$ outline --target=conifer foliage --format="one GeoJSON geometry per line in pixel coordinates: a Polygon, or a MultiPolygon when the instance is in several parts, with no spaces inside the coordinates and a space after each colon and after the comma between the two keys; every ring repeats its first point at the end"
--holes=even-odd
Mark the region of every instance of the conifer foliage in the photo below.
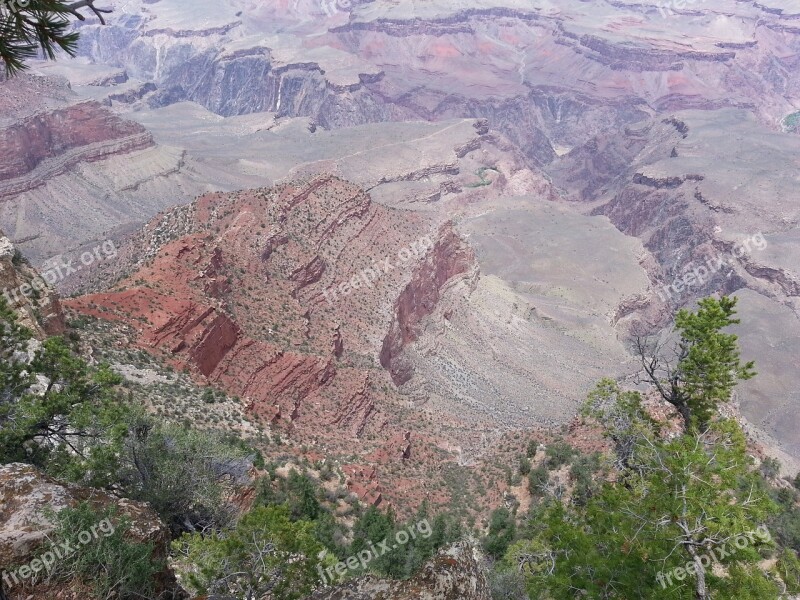
{"type": "Polygon", "coordinates": [[[6,75],[10,76],[26,69],[26,61],[37,57],[41,51],[47,59],[54,60],[58,51],[62,51],[73,57],[77,51],[79,34],[73,30],[72,19],[85,20],[86,16],[79,11],[87,8],[104,23],[103,14],[110,13],[111,9],[94,7],[94,0],[81,0],[69,3],[58,0],[0,0],[0,60],[2,60],[6,75]]]}

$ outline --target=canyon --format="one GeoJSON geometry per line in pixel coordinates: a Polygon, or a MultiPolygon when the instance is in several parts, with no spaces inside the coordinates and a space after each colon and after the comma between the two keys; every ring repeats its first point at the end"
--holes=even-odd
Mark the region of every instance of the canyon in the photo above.
{"type": "MultiPolygon", "coordinates": [[[[36,63],[33,73],[0,83],[6,104],[0,109],[0,227],[36,267],[54,256],[74,256],[108,238],[118,243],[119,258],[98,263],[58,284],[68,311],[130,328],[132,345],[239,398],[247,414],[328,456],[353,465],[361,496],[397,503],[433,494],[426,480],[445,463],[467,468],[497,462],[496,449],[522,429],[567,427],[588,390],[604,375],[631,381],[638,367],[629,342],[636,334],[662,334],[675,310],[717,291],[740,297],[742,346],[764,375],[742,385],[736,400],[754,436],[790,466],[798,465],[798,260],[798,133],[782,124],[800,109],[800,7],[793,2],[718,2],[667,9],[654,3],[502,0],[332,3],[299,0],[264,3],[248,0],[198,1],[190,12],[176,0],[130,0],[112,14],[106,27],[90,20],[78,25],[82,41],[77,59],[36,63]],[[725,266],[678,292],[664,293],[673,282],[715,257],[725,257],[725,266]],[[766,244],[739,256],[733,249],[759,233],[766,244]]],[[[502,492],[494,489],[486,498],[498,504],[502,492]]]]}
{"type": "MultiPolygon", "coordinates": [[[[430,493],[430,483],[418,475],[400,486],[383,466],[398,461],[417,474],[433,468],[443,455],[455,464],[495,452],[495,446],[514,429],[569,423],[580,398],[604,372],[615,371],[627,358],[608,321],[594,310],[592,294],[569,279],[548,284],[575,294],[574,317],[548,299],[544,290],[521,294],[493,272],[482,275],[480,262],[468,241],[472,232],[480,232],[491,247],[501,226],[478,216],[464,229],[438,214],[392,208],[373,201],[360,187],[327,174],[306,181],[253,190],[201,196],[196,202],[164,213],[127,241],[117,260],[99,264],[89,278],[98,290],[64,301],[66,308],[79,314],[131,326],[136,344],[161,357],[176,370],[193,372],[200,383],[220,388],[240,398],[250,416],[288,434],[296,446],[307,445],[329,457],[346,457],[359,448],[357,465],[369,465],[385,499],[396,505],[430,493]],[[571,365],[549,348],[565,344],[575,350],[571,365]],[[595,330],[587,335],[583,321],[595,330]]],[[[574,225],[599,245],[631,245],[603,218],[575,217],[556,210],[539,216],[548,220],[551,254],[543,268],[559,269],[557,231],[574,225]]],[[[625,293],[641,292],[648,284],[642,268],[630,258],[624,264],[627,288],[604,292],[605,310],[611,310],[625,293]]],[[[536,214],[532,197],[505,219],[536,214]]],[[[582,249],[576,264],[586,259],[602,269],[604,260],[582,249]]]]}

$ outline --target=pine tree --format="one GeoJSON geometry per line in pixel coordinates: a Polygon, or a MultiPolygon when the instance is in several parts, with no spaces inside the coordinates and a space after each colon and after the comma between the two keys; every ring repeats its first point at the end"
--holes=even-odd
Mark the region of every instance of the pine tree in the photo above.
{"type": "Polygon", "coordinates": [[[582,506],[567,506],[552,498],[529,517],[527,538],[513,545],[505,556],[506,566],[519,568],[526,575],[531,589],[546,590],[553,599],[574,598],[576,589],[589,598],[619,597],[624,598],[728,599],[753,597],[778,599],[778,588],[758,566],[762,559],[759,549],[773,547],[771,537],[763,525],[776,508],[760,484],[757,473],[750,469],[744,436],[737,424],[731,421],[716,421],[705,433],[664,440],[654,435],[643,435],[636,440],[629,467],[621,472],[617,481],[607,483],[582,506]],[[723,569],[737,578],[735,586],[718,574],[723,569]],[[758,589],[760,595],[741,595],[758,589]]]}
{"type": "Polygon", "coordinates": [[[313,538],[313,524],[307,521],[293,521],[286,506],[255,507],[241,519],[234,529],[221,532],[213,532],[209,535],[197,534],[185,535],[173,543],[173,548],[180,559],[176,567],[189,588],[198,594],[229,598],[233,597],[251,599],[269,597],[293,600],[306,597],[318,583],[317,567],[323,546],[313,538]]]}
{"type": "Polygon", "coordinates": [[[506,507],[501,507],[492,512],[490,519],[489,531],[484,541],[484,548],[489,555],[495,558],[502,557],[515,537],[516,529],[514,516],[506,507]]]}
{"type": "Polygon", "coordinates": [[[4,299],[0,297],[0,464],[23,462],[34,464],[50,473],[76,481],[86,477],[85,483],[101,485],[111,477],[116,467],[115,453],[125,432],[124,422],[128,407],[116,398],[116,386],[122,380],[106,366],[92,367],[75,354],[65,339],[56,336],[31,346],[32,332],[21,326],[4,299]]]}
{"type": "Polygon", "coordinates": [[[533,507],[517,541],[512,544],[495,570],[498,574],[524,576],[530,596],[563,600],[575,598],[673,598],[677,600],[778,600],[782,589],[794,589],[800,563],[792,550],[782,553],[766,526],[780,508],[769,496],[767,484],[749,457],[745,436],[738,423],[715,414],[718,404],[729,399],[737,382],[754,376],[753,363],[741,364],[736,336],[721,331],[735,322],[735,299],[701,299],[698,312],[680,311],[676,317],[677,343],[673,360],[663,346],[639,344],[641,359],[651,384],[677,408],[684,421],[684,432],[671,436],[646,412],[639,392],[622,390],[614,380],[602,380],[583,406],[583,415],[596,421],[613,445],[616,470],[613,477],[595,482],[596,490],[570,505],[551,496],[533,507]],[[777,568],[766,570],[763,558],[777,557],[777,568]]]}
{"type": "Polygon", "coordinates": [[[103,14],[113,12],[109,9],[96,8],[93,0],[80,0],[69,3],[58,0],[0,0],[0,59],[4,64],[6,76],[11,76],[27,68],[26,61],[35,58],[41,52],[50,60],[55,59],[57,51],[63,51],[72,56],[76,54],[79,34],[72,30],[71,22],[73,18],[83,21],[86,17],[78,11],[87,7],[105,24],[103,14]]]}
{"type": "Polygon", "coordinates": [[[637,349],[647,380],[665,400],[675,406],[683,419],[686,432],[693,429],[705,430],[720,403],[728,401],[738,380],[747,380],[756,375],[753,362],[741,363],[737,335],[722,332],[727,327],[740,323],[739,319],[734,318],[737,299],[724,296],[718,299],[711,297],[702,299],[698,302],[699,308],[695,313],[682,308],[675,317],[675,330],[679,337],[678,343],[671,353],[660,343],[641,337],[636,340],[637,349]]]}

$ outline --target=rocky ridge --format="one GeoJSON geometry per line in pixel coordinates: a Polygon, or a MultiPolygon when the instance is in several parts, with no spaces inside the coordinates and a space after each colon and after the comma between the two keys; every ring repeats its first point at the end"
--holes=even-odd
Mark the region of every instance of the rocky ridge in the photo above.
{"type": "Polygon", "coordinates": [[[61,333],[65,330],[65,319],[58,296],[52,286],[53,281],[48,282],[27,262],[11,241],[0,232],[0,291],[11,309],[17,313],[20,319],[20,323],[35,332],[39,337],[61,333]]]}
{"type": "MultiPolygon", "coordinates": [[[[193,205],[172,210],[150,224],[124,248],[114,265],[120,280],[108,290],[65,301],[70,310],[134,326],[138,343],[179,369],[188,369],[202,380],[239,397],[249,413],[280,430],[290,431],[294,440],[320,444],[331,454],[352,450],[356,439],[363,453],[376,452],[398,462],[412,455],[420,461],[426,452],[411,452],[409,439],[424,443],[425,435],[409,437],[400,455],[393,450],[392,434],[401,428],[399,414],[403,404],[378,363],[380,348],[396,326],[414,327],[405,310],[391,301],[437,272],[443,283],[468,268],[469,253],[453,261],[448,248],[458,243],[456,234],[423,215],[390,209],[373,202],[359,188],[327,175],[302,184],[202,197],[193,205]]],[[[422,306],[436,299],[421,297],[422,306]]]]}
{"type": "Polygon", "coordinates": [[[798,250],[797,178],[794,163],[800,149],[798,137],[784,133],[764,132],[755,118],[739,109],[681,111],[629,127],[619,136],[599,136],[562,157],[552,167],[553,182],[589,214],[606,215],[620,231],[641,239],[651,258],[646,264],[652,284],[651,301],[628,309],[624,327],[630,333],[654,332],[667,325],[676,309],[692,305],[696,299],[716,293],[739,295],[744,324],[740,331],[744,352],[775,377],[758,377],[742,385],[742,413],[767,436],[774,435],[773,447],[793,455],[800,451],[794,433],[797,396],[794,392],[795,353],[784,351],[798,329],[800,277],[796,269],[798,250]],[[783,315],[780,328],[767,325],[766,317],[777,313],[783,315]],[[765,343],[765,327],[771,330],[765,343]]]}
{"type": "Polygon", "coordinates": [[[0,169],[0,198],[22,193],[44,184],[46,180],[65,173],[78,163],[103,160],[111,155],[124,154],[154,146],[151,134],[135,122],[124,121],[94,102],[82,102],[65,108],[27,118],[0,131],[0,146],[3,150],[2,161],[3,165],[0,169]]]}
{"type": "MultiPolygon", "coordinates": [[[[21,251],[36,265],[56,254],[81,253],[83,243],[97,244],[131,227],[137,227],[158,211],[208,189],[206,181],[209,175],[196,172],[194,162],[182,149],[156,144],[150,131],[137,122],[127,119],[97,100],[78,95],[63,78],[53,76],[21,75],[1,83],[5,102],[0,111],[0,220],[7,234],[18,240],[21,251]]],[[[229,177],[218,176],[220,189],[233,187],[229,177]]]]}
{"type": "MultiPolygon", "coordinates": [[[[463,197],[471,226],[445,219],[439,211],[392,208],[372,200],[361,188],[326,174],[299,182],[226,194],[211,194],[160,215],[122,246],[116,261],[102,264],[88,283],[93,292],[67,301],[68,309],[134,330],[132,342],[198,379],[239,398],[246,412],[293,439],[339,459],[355,451],[360,458],[345,460],[359,473],[378,473],[352,479],[353,490],[368,502],[395,502],[402,492],[405,506],[424,497],[442,499],[437,472],[494,453],[493,445],[517,427],[546,422],[557,425],[570,419],[576,401],[603,373],[614,372],[624,360],[621,344],[603,339],[603,331],[613,340],[609,316],[598,314],[585,290],[571,289],[577,300],[567,312],[550,308],[556,295],[576,284],[566,278],[552,289],[538,282],[557,267],[559,225],[567,216],[558,209],[547,232],[530,232],[539,264],[514,287],[482,274],[484,264],[494,271],[496,250],[523,242],[514,231],[505,235],[507,224],[542,223],[536,215],[548,201],[533,196],[503,201],[508,215],[495,224],[482,191],[463,197]],[[581,358],[568,367],[550,348],[561,339],[581,358]],[[477,258],[474,238],[488,257],[477,258]],[[595,334],[581,333],[588,318],[595,334]]],[[[627,284],[602,293],[610,315],[628,292],[641,292],[646,281],[636,260],[613,254],[627,284]]],[[[600,246],[630,245],[601,218],[590,218],[588,234],[577,221],[565,224],[579,239],[596,239],[600,246]]],[[[597,269],[606,260],[595,250],[575,257],[597,269]]],[[[510,185],[503,170],[485,190],[510,185]]],[[[457,195],[447,205],[459,207],[457,195]]]]}
{"type": "Polygon", "coordinates": [[[778,120],[790,111],[786,100],[799,92],[790,75],[794,66],[791,49],[799,44],[791,32],[795,15],[754,2],[725,1],[708,7],[703,15],[652,4],[618,2],[600,5],[574,1],[553,5],[504,0],[469,8],[438,1],[408,8],[384,0],[352,4],[350,9],[326,15],[324,8],[304,1],[283,9],[250,6],[239,0],[220,2],[205,19],[177,18],[170,0],[150,5],[136,1],[108,27],[83,26],[83,53],[89,60],[113,65],[158,88],[139,101],[153,107],[190,99],[223,116],[270,110],[282,116],[306,116],[325,128],[414,119],[435,120],[457,117],[487,118],[492,126],[520,146],[532,164],[548,165],[556,156],[555,148],[577,146],[612,124],[635,122],[656,111],[733,106],[750,108],[766,121],[778,120]],[[680,28],[664,27],[667,19],[681,19],[680,28]],[[768,60],[774,54],[788,58],[768,60]]]}

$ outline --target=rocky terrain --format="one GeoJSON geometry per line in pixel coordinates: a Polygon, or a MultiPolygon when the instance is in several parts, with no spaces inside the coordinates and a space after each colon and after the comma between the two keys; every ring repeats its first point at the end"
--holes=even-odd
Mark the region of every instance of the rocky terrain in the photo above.
{"type": "Polygon", "coordinates": [[[756,359],[760,372],[772,374],[742,385],[742,411],[750,422],[777,437],[773,444],[796,456],[800,450],[796,434],[796,390],[797,353],[791,349],[798,327],[800,279],[796,266],[798,213],[796,200],[798,187],[796,164],[800,143],[796,136],[765,131],[752,115],[738,109],[676,111],[670,118],[655,119],[625,129],[623,136],[601,136],[564,156],[553,170],[554,181],[591,214],[606,215],[620,231],[640,239],[652,258],[648,271],[653,284],[652,302],[629,315],[629,331],[654,331],[678,308],[717,291],[739,296],[743,323],[739,330],[746,355],[756,359]],[[686,274],[697,273],[700,277],[686,280],[686,274]]]}
{"type": "Polygon", "coordinates": [[[491,598],[482,556],[471,543],[463,542],[441,551],[438,556],[422,567],[421,571],[410,580],[401,582],[393,581],[382,581],[370,576],[317,592],[311,596],[308,600],[488,600],[491,598]]]}
{"type": "Polygon", "coordinates": [[[798,9],[750,2],[724,2],[681,9],[645,3],[526,2],[506,0],[463,6],[443,0],[409,4],[385,1],[338,3],[307,0],[269,5],[234,0],[204,5],[190,16],[175,2],[166,0],[153,4],[136,0],[127,3],[110,27],[83,26],[83,55],[92,61],[121,70],[130,88],[150,81],[158,88],[136,100],[154,107],[190,99],[223,116],[270,110],[284,116],[308,116],[326,129],[386,121],[482,116],[521,147],[532,162],[545,165],[554,159],[560,147],[573,147],[597,132],[668,110],[737,106],[753,108],[762,120],[774,123],[789,113],[798,90],[790,75],[795,64],[798,9]]]}
{"type": "Polygon", "coordinates": [[[65,320],[59,299],[50,282],[46,281],[24,258],[17,248],[0,231],[0,288],[8,305],[19,317],[19,322],[41,336],[58,334],[65,330],[65,320]]]}
{"type": "Polygon", "coordinates": [[[795,1],[690,3],[481,0],[458,2],[200,0],[190,12],[176,0],[129,0],[102,26],[92,19],[80,24],[81,48],[77,60],[36,64],[35,76],[0,82],[7,103],[0,109],[0,225],[35,266],[52,255],[74,255],[106,238],[117,241],[121,254],[58,283],[72,310],[131,333],[132,344],[241,400],[241,410],[330,453],[352,452],[354,473],[373,473],[357,484],[374,501],[387,460],[419,469],[391,475],[380,492],[412,488],[422,497],[432,491],[413,479],[440,462],[472,466],[520,428],[565,425],[591,385],[602,376],[627,377],[636,367],[630,337],[663,331],[675,310],[713,292],[735,293],[740,299],[742,346],[764,375],[742,386],[739,401],[755,435],[782,457],[800,456],[797,434],[798,237],[797,186],[800,37],[800,6],[795,1]],[[389,258],[394,268],[372,275],[389,258]]]}
{"type": "MultiPolygon", "coordinates": [[[[636,386],[639,363],[632,350],[636,336],[668,336],[674,312],[716,292],[736,295],[743,359],[755,359],[758,378],[741,383],[725,413],[743,421],[762,472],[776,456],[790,478],[800,469],[800,202],[800,1],[790,0],[664,2],[653,0],[280,0],[127,0],[115,4],[105,26],[91,18],[75,24],[81,36],[77,58],[32,62],[29,73],[0,82],[0,292],[38,338],[62,332],[93,366],[106,363],[123,378],[119,391],[165,422],[230,433],[262,460],[251,476],[288,478],[294,469],[311,479],[339,522],[353,528],[355,507],[376,506],[410,520],[421,505],[454,513],[478,536],[489,531],[488,514],[498,506],[525,512],[535,499],[522,468],[539,469],[551,459],[547,449],[563,438],[586,453],[607,448],[597,428],[575,416],[578,406],[599,379],[607,376],[636,386]]],[[[87,501],[100,508],[116,504],[160,558],[169,552],[166,528],[147,506],[101,491],[58,483],[31,467],[15,463],[0,468],[0,566],[30,562],[54,529],[52,512],[87,501]]],[[[489,600],[485,563],[472,540],[445,548],[407,581],[364,576],[316,591],[310,600],[489,600]]],[[[36,579],[9,598],[88,597],[78,581],[52,586],[36,579]]],[[[546,476],[554,494],[575,487],[574,473],[566,463],[546,476]]],[[[252,507],[261,488],[249,485],[229,498],[240,511],[252,507]]],[[[180,593],[170,570],[159,574],[159,589],[180,593]]]]}
{"type": "Polygon", "coordinates": [[[150,132],[137,123],[123,118],[98,102],[77,96],[63,78],[21,76],[2,83],[4,103],[0,116],[0,154],[3,166],[0,172],[0,219],[10,236],[37,266],[45,259],[77,249],[85,244],[105,240],[114,234],[137,226],[161,209],[180,201],[184,194],[199,193],[208,189],[187,164],[183,150],[156,145],[150,132]]]}
{"type": "Polygon", "coordinates": [[[146,248],[153,254],[134,257],[142,266],[107,292],[84,296],[67,304],[98,316],[123,318],[138,325],[146,345],[169,351],[179,369],[188,364],[211,382],[224,384],[269,420],[308,421],[307,413],[349,423],[354,434],[362,434],[375,408],[368,373],[336,368],[345,352],[361,354],[381,336],[382,307],[372,300],[414,274],[414,265],[375,273],[375,295],[366,293],[337,302],[338,286],[372,265],[359,249],[377,243],[387,252],[414,244],[414,231],[427,231],[424,220],[407,222],[400,213],[371,203],[361,190],[338,180],[323,177],[302,187],[289,186],[226,196],[211,195],[186,208],[173,211],[142,232],[151,238],[130,248],[146,248]],[[337,272],[339,262],[348,266],[347,271],[337,272]],[[322,294],[330,290],[330,304],[322,294]],[[330,398],[340,401],[330,407],[330,398]]]}
{"type": "MultiPolygon", "coordinates": [[[[5,588],[9,600],[22,600],[33,597],[42,597],[54,593],[66,600],[77,600],[91,593],[79,581],[49,582],[43,577],[35,576],[15,582],[11,576],[19,573],[11,567],[31,564],[46,544],[54,530],[53,515],[67,508],[74,508],[83,502],[98,510],[116,506],[118,523],[126,519],[131,525],[128,533],[134,541],[152,543],[154,557],[164,559],[169,551],[169,533],[148,505],[119,498],[98,490],[60,484],[29,465],[15,463],[0,466],[0,563],[4,566],[5,588]]],[[[172,598],[171,592],[177,588],[174,574],[167,570],[160,574],[157,592],[172,598]]]]}
{"type": "MultiPolygon", "coordinates": [[[[431,494],[426,481],[408,481],[398,488],[395,477],[374,466],[414,463],[413,469],[439,469],[444,455],[454,464],[492,450],[498,439],[518,426],[569,421],[578,399],[604,371],[614,371],[625,360],[624,347],[607,343],[612,328],[600,313],[592,317],[589,298],[577,296],[567,316],[547,304],[549,285],[533,284],[525,296],[492,274],[485,278],[473,250],[455,224],[424,211],[408,211],[372,202],[361,188],[331,176],[319,176],[304,183],[201,197],[196,203],[164,213],[127,242],[118,260],[101,264],[93,276],[99,282],[117,281],[106,289],[65,301],[70,309],[80,314],[131,327],[135,342],[180,371],[187,369],[199,379],[239,398],[248,415],[289,434],[296,445],[310,443],[328,455],[344,457],[357,449],[358,464],[373,465],[361,496],[377,478],[394,502],[401,488],[405,494],[431,494]],[[583,358],[570,368],[559,357],[542,355],[541,341],[570,343],[583,358]],[[474,342],[487,334],[497,352],[490,358],[474,342]],[[583,335],[577,321],[592,321],[596,334],[583,335]],[[566,387],[560,377],[565,367],[573,372],[566,387]],[[511,358],[506,348],[513,348],[516,373],[507,367],[511,358]]],[[[609,311],[624,294],[647,286],[642,268],[632,260],[627,265],[630,288],[607,292],[609,311]]],[[[598,238],[620,236],[601,218],[595,218],[598,238]]],[[[495,233],[479,222],[470,226],[492,240],[495,233]]],[[[564,280],[559,289],[572,291],[576,284],[564,280]]]]}

